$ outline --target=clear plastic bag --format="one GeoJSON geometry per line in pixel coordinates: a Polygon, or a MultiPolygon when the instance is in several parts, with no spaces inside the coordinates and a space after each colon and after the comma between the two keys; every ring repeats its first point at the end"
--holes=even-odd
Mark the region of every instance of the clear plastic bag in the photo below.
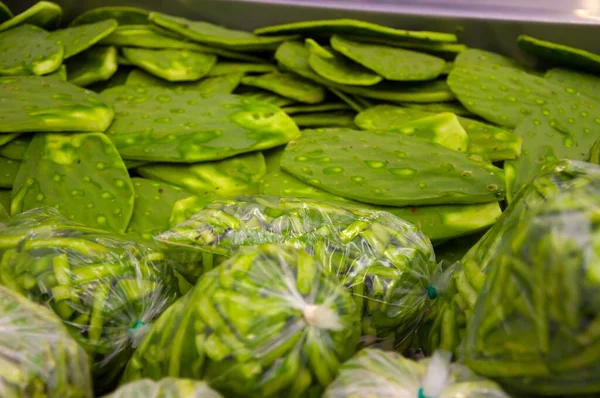
{"type": "Polygon", "coordinates": [[[187,379],[180,379],[170,377],[155,381],[148,379],[144,379],[125,384],[112,393],[104,397],[105,398],[205,398],[223,398],[220,394],[210,388],[206,382],[187,379]]]}
{"type": "Polygon", "coordinates": [[[478,259],[485,276],[471,316],[468,320],[463,352],[465,363],[478,373],[492,377],[510,389],[522,394],[558,395],[569,396],[586,393],[600,394],[600,267],[600,166],[585,165],[592,172],[571,181],[568,189],[555,193],[528,211],[512,215],[510,228],[503,229],[502,233],[492,234],[482,244],[486,252],[475,251],[470,257],[478,259]]]}
{"type": "Polygon", "coordinates": [[[377,349],[364,349],[342,366],[336,379],[327,389],[322,398],[510,398],[495,382],[477,376],[463,365],[450,363],[450,353],[438,351],[432,357],[417,361],[406,358],[394,352],[388,352],[377,349]]]}
{"type": "Polygon", "coordinates": [[[413,225],[387,212],[313,200],[267,196],[248,196],[215,201],[172,229],[159,235],[155,239],[165,244],[171,249],[169,253],[177,252],[179,258],[186,258],[179,263],[190,267],[179,270],[184,274],[190,276],[219,262],[219,257],[229,257],[242,247],[270,242],[284,243],[304,248],[321,260],[325,267],[353,292],[357,304],[363,311],[363,333],[367,342],[391,337],[398,344],[406,340],[425,313],[432,310],[435,300],[444,289],[451,272],[445,272],[436,263],[431,241],[413,225]],[[194,255],[202,258],[202,268],[198,268],[194,255]]]}
{"type": "Polygon", "coordinates": [[[163,254],[157,250],[119,235],[93,229],[66,220],[53,208],[32,210],[0,222],[0,283],[5,286],[26,296],[33,301],[47,306],[62,319],[71,333],[94,360],[94,374],[97,389],[108,388],[118,378],[134,348],[151,322],[179,295],[172,269],[166,264],[163,254]]]}
{"type": "Polygon", "coordinates": [[[318,260],[303,250],[286,245],[264,244],[259,246],[246,248],[220,266],[200,277],[195,287],[165,312],[156,322],[128,364],[122,382],[144,378],[159,379],[169,376],[205,380],[214,388],[228,396],[281,397],[317,396],[333,380],[340,364],[356,352],[360,334],[360,317],[354,301],[349,293],[336,279],[324,272],[318,260]]]}
{"type": "Polygon", "coordinates": [[[7,398],[34,397],[39,398],[59,397],[64,398],[87,398],[93,396],[89,360],[85,352],[76,342],[57,318],[51,312],[4,287],[0,287],[0,397],[7,398]]]}

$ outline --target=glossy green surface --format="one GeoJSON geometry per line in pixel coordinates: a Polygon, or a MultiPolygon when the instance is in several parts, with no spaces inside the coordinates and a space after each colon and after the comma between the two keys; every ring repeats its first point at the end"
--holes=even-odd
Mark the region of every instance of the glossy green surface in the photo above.
{"type": "Polygon", "coordinates": [[[115,47],[107,46],[95,46],[85,51],[70,59],[66,62],[68,82],[80,86],[85,87],[95,83],[105,81],[111,78],[116,72],[118,68],[117,57],[117,51],[115,47]]]}
{"type": "Polygon", "coordinates": [[[284,97],[289,98],[302,103],[315,104],[324,101],[325,97],[325,89],[321,86],[291,73],[283,73],[275,72],[257,76],[247,76],[242,79],[242,84],[263,89],[277,94],[284,97]]]}
{"type": "Polygon", "coordinates": [[[49,30],[56,29],[60,24],[62,17],[62,8],[57,4],[46,1],[39,1],[31,7],[0,24],[0,31],[5,31],[24,24],[34,25],[49,30]]]}
{"type": "Polygon", "coordinates": [[[121,49],[123,54],[133,65],[137,66],[154,75],[169,81],[196,81],[205,76],[217,62],[217,56],[213,54],[207,54],[185,50],[131,48],[130,47],[121,49]]]}
{"type": "Polygon", "coordinates": [[[52,39],[50,35],[44,30],[32,25],[24,25],[4,32],[0,32],[0,75],[44,75],[53,72],[59,68],[63,60],[64,50],[63,46],[52,39]]]}
{"type": "Polygon", "coordinates": [[[551,42],[539,39],[524,34],[517,37],[517,42],[520,47],[528,53],[532,55],[540,58],[554,65],[581,70],[593,73],[600,73],[600,55],[581,49],[551,42]]]}
{"type": "Polygon", "coordinates": [[[111,34],[118,26],[117,21],[110,19],[93,23],[57,30],[50,33],[49,36],[50,40],[59,41],[64,47],[64,58],[66,59],[78,54],[88,49],[99,42],[105,37],[111,34]]]}
{"type": "Polygon", "coordinates": [[[108,6],[106,7],[99,7],[91,9],[79,15],[71,22],[71,26],[94,23],[95,22],[111,19],[116,20],[121,25],[146,24],[149,12],[141,8],[122,6],[108,6]]]}

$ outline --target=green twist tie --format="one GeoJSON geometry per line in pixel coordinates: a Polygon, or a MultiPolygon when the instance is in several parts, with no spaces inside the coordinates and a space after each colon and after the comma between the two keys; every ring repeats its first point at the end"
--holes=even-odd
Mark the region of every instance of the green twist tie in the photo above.
{"type": "Polygon", "coordinates": [[[419,387],[418,394],[418,398],[431,398],[425,395],[422,386],[420,389],[419,387]]]}
{"type": "Polygon", "coordinates": [[[428,285],[427,288],[427,293],[429,298],[433,300],[434,299],[436,299],[439,295],[438,291],[437,290],[433,285],[428,285]]]}

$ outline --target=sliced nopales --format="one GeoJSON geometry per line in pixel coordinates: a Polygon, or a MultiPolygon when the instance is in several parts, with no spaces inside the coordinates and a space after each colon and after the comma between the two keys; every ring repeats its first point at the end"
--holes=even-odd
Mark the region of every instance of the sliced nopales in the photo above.
{"type": "Polygon", "coordinates": [[[115,20],[105,20],[94,23],[62,29],[51,32],[48,37],[52,40],[59,41],[64,47],[64,58],[66,59],[82,52],[91,47],[110,34],[119,26],[115,20]]]}
{"type": "Polygon", "coordinates": [[[6,77],[0,78],[0,115],[3,119],[0,125],[0,132],[5,133],[15,132],[58,131],[88,131],[93,132],[106,130],[113,120],[114,114],[112,107],[106,104],[99,95],[55,78],[20,76],[18,77],[6,77]]]}
{"type": "Polygon", "coordinates": [[[110,79],[116,72],[118,68],[117,59],[117,51],[115,47],[107,46],[95,46],[77,55],[66,62],[68,81],[76,85],[84,87],[92,84],[110,79]]]}
{"type": "Polygon", "coordinates": [[[466,204],[492,202],[504,198],[504,174],[502,170],[486,162],[470,159],[466,154],[451,150],[423,139],[388,132],[360,131],[348,129],[303,130],[301,138],[293,141],[287,146],[281,161],[281,168],[307,183],[337,195],[367,203],[396,206],[443,204],[466,204]]]}
{"type": "Polygon", "coordinates": [[[57,4],[45,1],[39,1],[31,7],[27,9],[20,14],[16,15],[10,19],[0,24],[0,31],[4,31],[25,24],[34,25],[46,29],[56,29],[60,24],[62,17],[62,8],[57,4]]]}
{"type": "Polygon", "coordinates": [[[106,90],[102,94],[103,98],[113,105],[118,116],[106,133],[114,142],[121,155],[126,159],[188,163],[222,159],[238,154],[275,147],[298,137],[300,133],[293,120],[277,107],[269,104],[247,100],[240,96],[231,95],[203,96],[190,91],[180,92],[163,88],[131,86],[127,85],[106,90]]]}
{"type": "Polygon", "coordinates": [[[50,38],[50,35],[44,30],[35,26],[26,24],[4,32],[0,32],[0,75],[44,75],[53,72],[59,68],[63,60],[64,49],[61,44],[50,38]]]}
{"type": "Polygon", "coordinates": [[[67,134],[52,133],[35,135],[28,149],[14,184],[11,214],[15,215],[28,210],[44,206],[51,206],[56,208],[68,219],[97,228],[121,233],[125,231],[132,215],[134,202],[134,191],[127,170],[113,145],[105,135],[98,133],[77,133],[67,134]]]}

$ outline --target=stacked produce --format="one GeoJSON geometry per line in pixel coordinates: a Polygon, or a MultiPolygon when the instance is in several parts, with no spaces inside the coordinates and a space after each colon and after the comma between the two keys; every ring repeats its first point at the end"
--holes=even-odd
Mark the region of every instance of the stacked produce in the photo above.
{"type": "Polygon", "coordinates": [[[94,360],[94,375],[99,389],[108,388],[117,379],[134,349],[151,323],[178,295],[175,279],[162,253],[154,249],[127,238],[68,221],[52,208],[32,210],[10,218],[0,224],[0,284],[24,295],[33,301],[49,307],[62,320],[73,336],[94,360]]]}
{"type": "Polygon", "coordinates": [[[159,379],[169,376],[207,380],[211,385],[229,396],[311,396],[318,393],[332,381],[341,363],[356,352],[360,328],[360,317],[352,297],[334,278],[324,271],[319,260],[304,251],[287,245],[266,244],[244,249],[222,265],[202,276],[192,291],[170,307],[157,321],[136,351],[125,372],[124,381],[146,378],[159,379]]]}
{"type": "MultiPolygon", "coordinates": [[[[327,394],[334,396],[370,395],[377,386],[429,397],[504,396],[494,383],[474,377],[458,365],[440,367],[455,380],[432,389],[419,376],[438,368],[439,356],[418,363],[368,350],[342,365],[368,342],[409,355],[420,349],[431,355],[441,347],[481,376],[488,376],[515,395],[600,394],[595,346],[597,182],[600,178],[600,55],[521,34],[515,43],[541,67],[535,69],[500,54],[467,47],[452,33],[408,30],[349,19],[303,21],[242,31],[204,21],[201,14],[183,17],[126,6],[99,7],[66,22],[60,5],[42,0],[16,16],[0,1],[0,283],[50,310],[91,358],[95,394],[109,394],[127,366],[124,381],[151,377],[125,387],[117,394],[217,394],[205,389],[204,381],[224,396],[321,396],[341,368],[345,369],[327,394]]],[[[0,377],[10,389],[5,396],[89,396],[90,384],[83,365],[72,371],[60,348],[76,353],[71,343],[29,345],[21,335],[14,346],[40,360],[34,348],[43,349],[49,371],[41,376],[28,367],[0,366],[0,377]]]]}

